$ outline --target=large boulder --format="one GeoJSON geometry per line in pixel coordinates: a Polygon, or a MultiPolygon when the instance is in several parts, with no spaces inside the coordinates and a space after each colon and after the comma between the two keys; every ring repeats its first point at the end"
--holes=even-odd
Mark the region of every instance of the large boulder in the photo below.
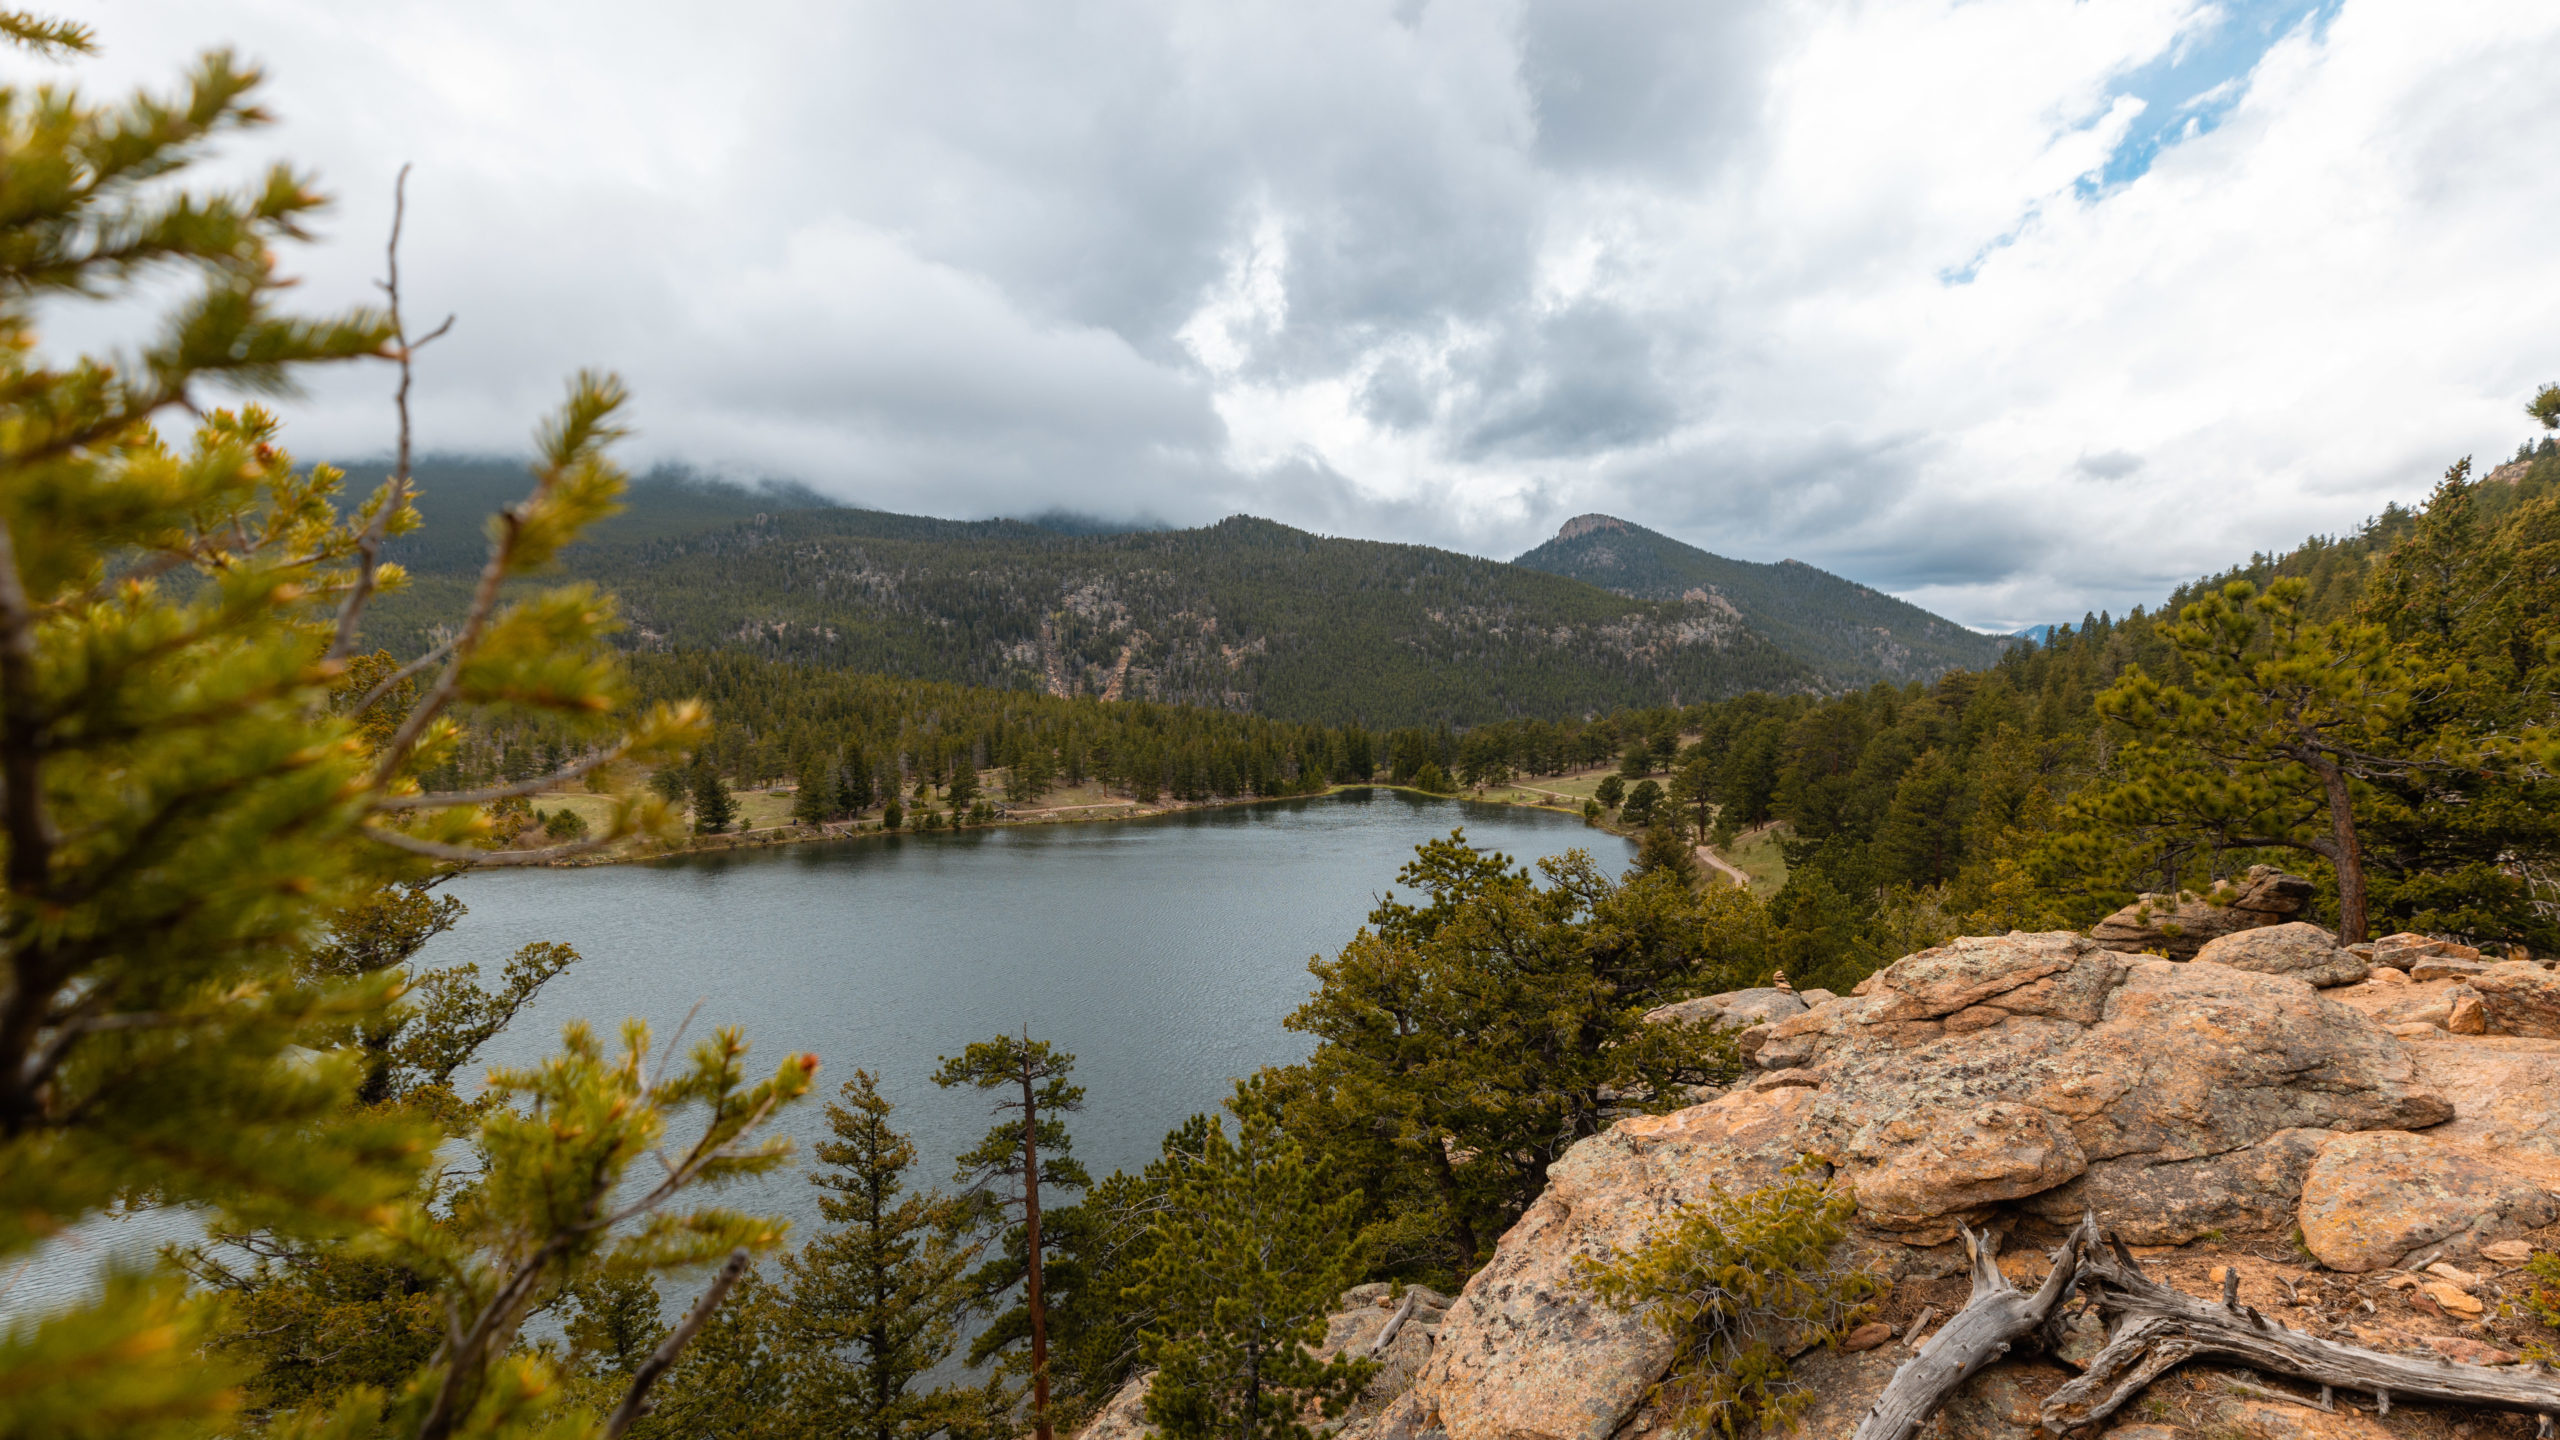
{"type": "Polygon", "coordinates": [[[2296,918],[2316,890],[2311,881],[2260,864],[2235,881],[2219,882],[2209,893],[2144,894],[2091,929],[2090,934],[2099,944],[2122,953],[2153,953],[2180,960],[2192,959],[2206,943],[2233,932],[2283,924],[2296,918]]]}
{"type": "Polygon", "coordinates": [[[2529,962],[2508,961],[2491,965],[2484,972],[2468,977],[2467,984],[2479,997],[2487,1034],[2542,1039],[2560,1039],[2560,976],[2529,962]]]}
{"type": "Polygon", "coordinates": [[[1642,1017],[1649,1023],[1709,1023],[1722,1030],[1740,1030],[1781,1020],[1804,1013],[1809,1006],[1795,991],[1771,987],[1760,987],[1690,999],[1657,1008],[1642,1017]]]}
{"type": "Polygon", "coordinates": [[[2560,1161],[2560,1040],[2476,1036],[2453,1043],[2429,1043],[2411,1047],[2421,1083],[2448,1097],[2457,1111],[2454,1119],[2427,1132],[2432,1138],[2489,1153],[2521,1153],[2560,1161]]]}
{"type": "Polygon", "coordinates": [[[2235,931],[2206,942],[2195,954],[2194,963],[2211,963],[2262,973],[2293,975],[2319,989],[2360,983],[2367,978],[2373,966],[2361,956],[2338,946],[2334,934],[2316,925],[2299,921],[2235,931]]]}
{"type": "Polygon", "coordinates": [[[2298,1210],[2304,1243],[2322,1263],[2340,1271],[2359,1272],[2421,1260],[2429,1250],[2455,1256],[2474,1253],[2480,1244],[2560,1220],[2560,1200],[2551,1187],[2559,1166],[2530,1157],[2520,1163],[2544,1172],[2528,1174],[2514,1157],[2497,1156],[2423,1135],[2387,1131],[2334,1135],[2324,1143],[2305,1180],[2298,1210]]]}
{"type": "Polygon", "coordinates": [[[1786,1089],[1735,1092],[1669,1115],[1632,1117],[1573,1147],[1551,1170],[1547,1187],[1452,1304],[1413,1391],[1377,1421],[1376,1435],[1393,1438],[1442,1428],[1451,1440],[1607,1440],[1627,1418],[1670,1360],[1669,1342],[1639,1318],[1599,1306],[1581,1289],[1574,1263],[1578,1257],[1602,1258],[1631,1245],[1680,1208],[1709,1201],[1718,1189],[1741,1191],[1772,1183],[1798,1158],[1811,1091],[1786,1089]]]}
{"type": "MultiPolygon", "coordinates": [[[[2067,1221],[2091,1204],[2110,1229],[2137,1243],[2179,1243],[2214,1228],[2277,1233],[2293,1224],[2306,1176],[2335,1132],[2434,1125],[2455,1117],[2454,1107],[2419,1080],[2409,1047],[2294,976],[2122,955],[2067,931],[1964,939],[1899,960],[1846,996],[1766,1024],[1750,1082],[1707,1103],[1661,1116],[1633,1116],[1571,1149],[1552,1169],[1549,1186],[1457,1298],[1411,1391],[1359,1430],[1360,1440],[1606,1440],[1630,1424],[1670,1356],[1666,1341],[1638,1319],[1595,1306],[1580,1287],[1574,1262],[1629,1247],[1680,1207],[1775,1181],[1802,1154],[1823,1156],[1857,1195],[1866,1244],[1882,1244],[1905,1274],[1927,1271],[1958,1225],[2021,1209],[2067,1221]]],[[[1806,1362],[1860,1393],[1891,1369],[1882,1351],[1806,1362]]],[[[1996,1428],[2014,1408],[1991,1397],[1981,1423],[1996,1428]]]]}
{"type": "Polygon", "coordinates": [[[1862,1222],[1920,1244],[1938,1243],[2005,1200],[2066,1220],[2093,1202],[2134,1242],[2176,1244],[2212,1228],[2280,1229],[2289,1222],[2309,1144],[2285,1131],[2423,1127],[2452,1117],[2452,1105],[2418,1083],[2408,1051],[2363,1017],[2290,977],[2121,956],[2068,931],[1965,939],[1900,960],[1862,985],[1866,993],[1777,1024],[1757,1060],[1817,1092],[1806,1148],[1831,1156],[1858,1191],[1862,1222]]]}

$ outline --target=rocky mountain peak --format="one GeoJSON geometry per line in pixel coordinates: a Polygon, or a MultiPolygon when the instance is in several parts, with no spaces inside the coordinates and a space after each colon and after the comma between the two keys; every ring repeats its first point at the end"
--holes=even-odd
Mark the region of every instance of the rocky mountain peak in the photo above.
{"type": "Polygon", "coordinates": [[[1555,542],[1569,541],[1597,531],[1626,531],[1630,529],[1628,522],[1601,513],[1589,513],[1572,518],[1563,524],[1554,538],[1555,542]]]}

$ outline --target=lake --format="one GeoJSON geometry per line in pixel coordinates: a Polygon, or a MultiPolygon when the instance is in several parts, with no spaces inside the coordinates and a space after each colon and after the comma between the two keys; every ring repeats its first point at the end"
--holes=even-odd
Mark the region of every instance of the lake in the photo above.
{"type": "MultiPolygon", "coordinates": [[[[1001,1031],[1030,1033],[1076,1055],[1088,1108],[1070,1121],[1077,1155],[1096,1177],[1151,1160],[1167,1130],[1222,1101],[1235,1077],[1305,1057],[1311,1042],[1280,1024],[1310,993],[1309,957],[1339,951],[1419,844],[1463,825],[1469,839],[1525,862],[1581,846],[1616,868],[1633,856],[1630,843],[1559,814],[1375,790],[1118,821],[877,837],[596,868],[476,872],[449,885],[470,913],[420,956],[429,967],[477,962],[488,979],[526,942],[570,943],[583,956],[483,1052],[489,1064],[528,1064],[555,1050],[562,1023],[585,1017],[611,1046],[625,1016],[648,1019],[661,1044],[699,1003],[693,1036],[734,1023],[755,1043],[749,1074],[766,1073],[788,1052],[807,1049],[823,1060],[818,1092],[781,1120],[802,1151],[789,1169],[726,1194],[723,1202],[791,1216],[797,1242],[817,1224],[813,1189],[801,1178],[810,1143],[824,1134],[823,1103],[857,1066],[873,1072],[919,1152],[916,1182],[947,1185],[952,1158],[994,1124],[981,1091],[943,1092],[929,1082],[939,1058],[1001,1031]]],[[[132,1251],[184,1232],[171,1216],[99,1223],[0,1282],[0,1313],[48,1307],[84,1285],[100,1251],[132,1251]]]]}
{"type": "MultiPolygon", "coordinates": [[[[699,1002],[694,1034],[734,1023],[755,1043],[751,1075],[802,1049],[821,1057],[820,1091],[784,1119],[803,1150],[824,1132],[823,1103],[855,1067],[872,1072],[919,1151],[918,1179],[945,1184],[953,1157],[995,1124],[982,1091],[943,1091],[929,1082],[940,1058],[999,1032],[1029,1033],[1075,1055],[1087,1109],[1070,1121],[1077,1155],[1096,1176],[1147,1163],[1170,1128],[1223,1100],[1235,1078],[1305,1057],[1312,1043],[1280,1023],[1313,989],[1307,962],[1348,942],[1419,843],[1463,826],[1470,841],[1527,861],[1582,846],[1618,865],[1633,855],[1628,842],[1554,813],[1435,799],[1382,789],[1306,799],[1194,810],[1151,819],[875,837],[626,866],[475,873],[449,886],[471,913],[420,957],[429,966],[478,961],[486,975],[528,941],[565,941],[583,954],[483,1055],[494,1064],[528,1063],[553,1050],[562,1022],[586,1017],[609,1039],[625,1015],[646,1018],[662,1042],[699,1002]]],[[[815,1222],[814,1194],[796,1168],[736,1202],[781,1206],[802,1231],[815,1222]]]]}

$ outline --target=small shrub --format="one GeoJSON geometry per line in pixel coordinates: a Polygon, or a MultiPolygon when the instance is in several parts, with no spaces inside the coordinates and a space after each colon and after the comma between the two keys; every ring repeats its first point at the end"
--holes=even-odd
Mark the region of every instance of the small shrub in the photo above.
{"type": "Polygon", "coordinates": [[[584,838],[589,832],[589,824],[576,810],[565,807],[549,814],[543,821],[543,832],[550,840],[563,842],[584,838]]]}
{"type": "Polygon", "coordinates": [[[2560,1329],[2560,1253],[2545,1251],[2534,1254],[2527,1262],[2525,1268],[2529,1285],[2522,1298],[2526,1309],[2544,1325],[2560,1329]]]}
{"type": "Polygon", "coordinates": [[[1788,1354],[1810,1344],[1830,1343],[1869,1313],[1885,1282],[1874,1271],[1845,1264],[1837,1253],[1856,1209],[1853,1195],[1819,1177],[1810,1158],[1790,1167],[1788,1180],[1736,1195],[1720,1191],[1608,1262],[1579,1261],[1581,1283],[1602,1303],[1624,1312],[1640,1312],[1674,1344],[1673,1364],[1651,1394],[1675,1431],[1737,1435],[1752,1425],[1772,1434],[1786,1426],[1814,1397],[1790,1376],[1788,1354]]]}

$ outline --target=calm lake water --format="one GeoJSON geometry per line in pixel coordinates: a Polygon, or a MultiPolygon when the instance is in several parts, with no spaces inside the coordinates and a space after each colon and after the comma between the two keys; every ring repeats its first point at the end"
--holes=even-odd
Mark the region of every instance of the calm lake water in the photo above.
{"type": "MultiPolygon", "coordinates": [[[[1582,847],[1616,868],[1632,857],[1629,843],[1558,814],[1375,791],[1113,822],[884,837],[590,869],[480,872],[450,885],[470,913],[420,957],[430,967],[476,962],[488,978],[529,941],[564,941],[583,956],[483,1052],[490,1064],[530,1063],[555,1050],[561,1025],[583,1017],[612,1045],[625,1016],[649,1020],[661,1044],[699,1003],[692,1036],[735,1024],[752,1040],[751,1075],[802,1049],[822,1058],[819,1092],[782,1119],[802,1151],[824,1133],[823,1102],[856,1067],[873,1072],[919,1151],[918,1182],[946,1185],[952,1158],[993,1124],[980,1091],[943,1092],[929,1082],[940,1057],[999,1032],[1029,1032],[1075,1054],[1088,1108],[1070,1121],[1077,1155],[1096,1176],[1152,1159],[1164,1134],[1190,1114],[1216,1107],[1237,1077],[1304,1057],[1311,1042],[1280,1024],[1310,993],[1309,957],[1339,951],[1420,843],[1462,826],[1470,841],[1527,861],[1582,847]]],[[[84,1281],[100,1251],[145,1248],[166,1227],[146,1223],[89,1227],[81,1258],[52,1253],[0,1289],[0,1314],[54,1303],[84,1281]]],[[[793,1217],[796,1242],[816,1225],[814,1193],[796,1165],[724,1200],[793,1217]]]]}
{"type": "MultiPolygon", "coordinates": [[[[1527,861],[1582,846],[1615,866],[1633,854],[1627,842],[1561,815],[1379,791],[1193,811],[1153,819],[870,838],[632,866],[478,873],[452,885],[471,913],[421,957],[432,966],[477,961],[487,974],[525,942],[566,941],[583,954],[485,1054],[492,1063],[531,1062],[555,1048],[561,1023],[583,1017],[608,1036],[626,1015],[646,1018],[662,1041],[699,1002],[693,1033],[738,1024],[755,1045],[753,1074],[802,1049],[821,1057],[820,1097],[861,1067],[877,1078],[919,1151],[919,1179],[943,1184],[953,1158],[994,1124],[982,1091],[943,1091],[929,1082],[940,1058],[999,1032],[1028,1032],[1074,1054],[1088,1107],[1070,1121],[1077,1155],[1096,1176],[1145,1164],[1170,1128],[1223,1100],[1234,1078],[1304,1057],[1312,1042],[1280,1024],[1311,992],[1310,957],[1333,954],[1355,933],[1418,844],[1463,826],[1470,841],[1527,861]]],[[[801,1231],[816,1220],[812,1189],[794,1171],[755,1198],[793,1215],[801,1231]]],[[[825,1127],[816,1095],[784,1118],[804,1154],[825,1127]]]]}

